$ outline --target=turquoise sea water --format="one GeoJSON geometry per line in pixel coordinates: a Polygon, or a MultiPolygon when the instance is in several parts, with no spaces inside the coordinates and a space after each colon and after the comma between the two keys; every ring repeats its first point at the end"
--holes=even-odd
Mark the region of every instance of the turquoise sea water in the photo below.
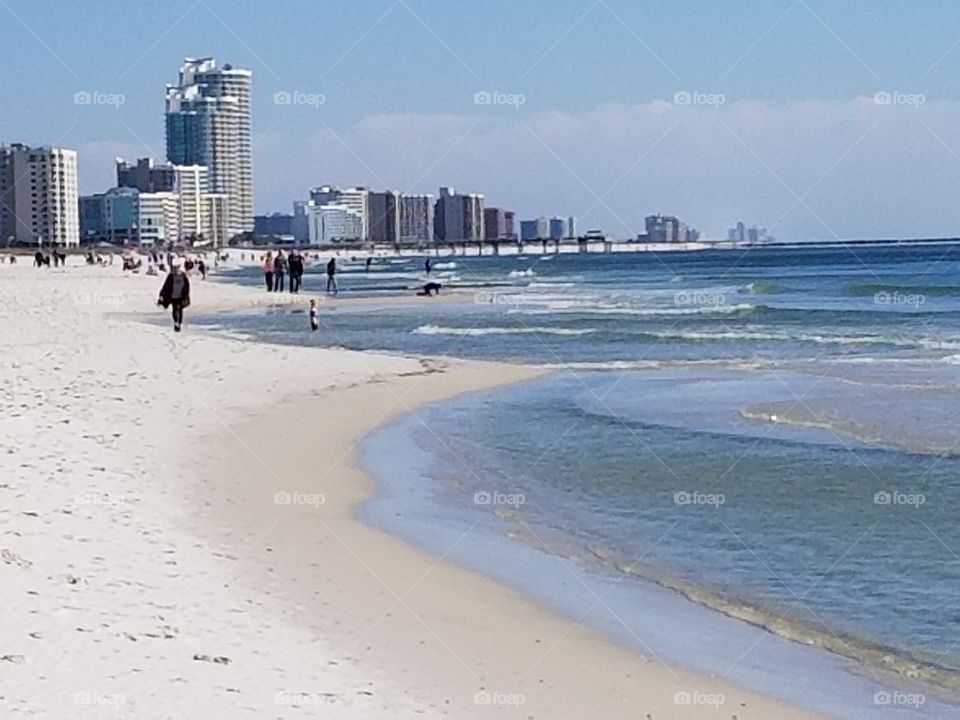
{"type": "MultiPolygon", "coordinates": [[[[864,682],[819,706],[842,717],[960,717],[933,695],[955,696],[960,671],[960,251],[942,247],[724,251],[699,253],[443,259],[439,274],[471,295],[466,303],[349,308],[323,303],[321,332],[304,333],[304,315],[284,309],[211,318],[209,322],[266,340],[534,362],[557,369],[541,380],[428,407],[368,440],[369,457],[412,450],[405,476],[379,468],[387,497],[392,482],[417,499],[401,515],[371,508],[371,515],[442,553],[448,549],[436,531],[438,517],[473,534],[451,554],[492,574],[511,575],[472,552],[508,537],[517,551],[560,558],[595,583],[615,583],[623,616],[632,605],[628,590],[655,587],[805,646],[823,647],[854,662],[847,670],[864,682]],[[934,689],[924,705],[885,704],[867,692],[910,688],[917,679],[934,689]]],[[[420,260],[398,260],[344,275],[346,291],[374,295],[423,282],[420,260]]],[[[765,672],[750,662],[750,649],[730,676],[748,684],[765,672]]],[[[805,699],[766,676],[760,684],[798,702],[805,699]]],[[[684,652],[665,641],[663,652],[684,662],[684,652]]]]}

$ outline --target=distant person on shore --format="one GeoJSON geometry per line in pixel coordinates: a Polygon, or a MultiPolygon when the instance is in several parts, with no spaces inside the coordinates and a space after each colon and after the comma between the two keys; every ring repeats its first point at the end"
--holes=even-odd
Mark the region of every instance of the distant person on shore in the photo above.
{"type": "Polygon", "coordinates": [[[338,287],[336,277],[336,262],[335,258],[331,258],[326,265],[327,281],[326,290],[328,294],[332,292],[335,296],[338,292],[338,287]]]}
{"type": "Polygon", "coordinates": [[[271,252],[267,252],[263,265],[264,278],[267,292],[271,292],[273,289],[274,261],[271,252]]]}
{"type": "Polygon", "coordinates": [[[273,267],[274,271],[274,292],[282,292],[284,289],[284,280],[287,264],[286,258],[284,256],[282,250],[278,250],[275,258],[273,267]]]}
{"type": "Polygon", "coordinates": [[[315,300],[311,298],[310,302],[309,313],[309,319],[311,330],[315,332],[318,330],[319,324],[318,313],[315,300]]]}
{"type": "Polygon", "coordinates": [[[442,285],[439,283],[433,282],[429,282],[423,285],[423,289],[416,294],[419,296],[426,296],[431,297],[435,295],[439,295],[442,285]]]}
{"type": "Polygon", "coordinates": [[[206,265],[203,259],[199,258],[196,264],[198,271],[202,279],[205,280],[206,278],[206,265]]]}
{"type": "Polygon", "coordinates": [[[183,310],[190,305],[190,286],[189,279],[181,267],[181,261],[179,257],[173,257],[171,261],[171,268],[164,282],[159,295],[158,304],[165,308],[172,307],[172,316],[175,332],[180,332],[183,321],[183,310]]]}
{"type": "Polygon", "coordinates": [[[295,250],[290,253],[289,258],[290,290],[290,294],[298,294],[301,287],[304,270],[304,261],[303,256],[295,250]]]}
{"type": "Polygon", "coordinates": [[[425,271],[427,275],[430,275],[432,269],[432,265],[431,260],[428,256],[425,261],[425,271]]]}
{"type": "Polygon", "coordinates": [[[365,267],[365,272],[368,273],[370,272],[372,261],[372,257],[368,257],[366,260],[365,267]]]}

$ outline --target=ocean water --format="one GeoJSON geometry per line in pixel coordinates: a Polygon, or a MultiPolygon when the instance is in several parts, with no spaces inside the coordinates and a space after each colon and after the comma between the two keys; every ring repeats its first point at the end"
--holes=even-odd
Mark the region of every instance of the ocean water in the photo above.
{"type": "MultiPolygon", "coordinates": [[[[440,282],[466,292],[466,302],[347,307],[321,303],[322,330],[310,335],[302,312],[269,310],[205,318],[201,321],[265,340],[533,362],[556,370],[538,381],[432,405],[372,435],[364,445],[369,464],[384,484],[384,494],[367,510],[372,518],[436,550],[520,585],[531,572],[516,570],[535,555],[555,558],[587,582],[614,588],[622,625],[631,627],[653,588],[730,623],[716,630],[728,651],[737,625],[762,634],[731,667],[676,630],[656,647],[663,655],[846,717],[959,717],[956,702],[960,673],[960,249],[937,247],[727,251],[663,254],[556,255],[509,258],[443,257],[440,282]],[[826,648],[850,678],[815,702],[806,690],[758,660],[765,652],[803,666],[814,661],[795,649],[826,648]],[[897,701],[896,690],[930,694],[924,704],[897,701]],[[403,472],[376,459],[410,452],[403,472]]],[[[406,292],[424,281],[421,260],[395,260],[344,275],[345,294],[406,292]]],[[[585,609],[568,596],[564,609],[575,616],[585,609]]],[[[655,628],[636,626],[631,635],[657,637],[655,628]]]]}

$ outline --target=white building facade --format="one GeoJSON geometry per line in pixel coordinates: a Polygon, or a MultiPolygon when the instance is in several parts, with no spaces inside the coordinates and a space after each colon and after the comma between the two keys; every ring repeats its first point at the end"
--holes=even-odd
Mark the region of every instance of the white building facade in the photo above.
{"type": "Polygon", "coordinates": [[[74,246],[79,244],[79,223],[77,167],[77,153],[72,150],[54,147],[33,148],[20,144],[0,147],[0,243],[47,244],[74,246]]]}

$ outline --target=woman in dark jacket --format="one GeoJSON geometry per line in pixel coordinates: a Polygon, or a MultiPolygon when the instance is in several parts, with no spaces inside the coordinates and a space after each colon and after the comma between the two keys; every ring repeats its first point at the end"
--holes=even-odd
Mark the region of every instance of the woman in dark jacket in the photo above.
{"type": "Polygon", "coordinates": [[[172,307],[172,316],[175,332],[180,332],[183,319],[183,310],[190,305],[190,283],[186,274],[181,268],[181,260],[175,256],[171,262],[171,269],[166,278],[160,292],[158,303],[165,308],[172,307]]]}

